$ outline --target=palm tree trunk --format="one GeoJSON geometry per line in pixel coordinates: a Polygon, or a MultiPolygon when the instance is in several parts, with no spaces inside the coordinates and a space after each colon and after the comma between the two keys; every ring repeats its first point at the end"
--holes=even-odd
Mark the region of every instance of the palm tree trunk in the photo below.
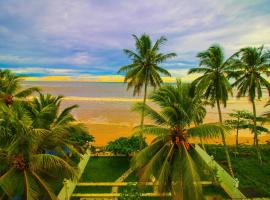
{"type": "MultiPolygon", "coordinates": [[[[144,92],[143,106],[145,106],[146,104],[147,90],[147,83],[145,83],[144,92]]],[[[143,107],[141,117],[141,124],[139,125],[143,126],[144,122],[144,111],[145,111],[144,107],[143,107]]]]}
{"type": "Polygon", "coordinates": [[[254,126],[253,131],[254,137],[256,150],[257,152],[257,156],[260,164],[262,165],[262,159],[258,143],[258,134],[256,128],[257,123],[256,118],[256,108],[255,103],[253,98],[252,101],[253,112],[254,118],[253,117],[254,126]]]}
{"type": "Polygon", "coordinates": [[[237,128],[236,133],[236,151],[238,151],[239,141],[239,128],[237,128]]]}
{"type": "MultiPolygon", "coordinates": [[[[229,171],[232,177],[234,177],[234,175],[233,171],[230,157],[227,146],[226,141],[226,139],[224,133],[222,133],[222,140],[226,156],[226,157],[228,164],[229,171]]],[[[222,123],[222,115],[221,111],[220,104],[219,100],[217,98],[217,103],[219,118],[219,122],[222,123]]]]}
{"type": "Polygon", "coordinates": [[[239,138],[239,122],[240,124],[239,120],[240,120],[238,116],[237,126],[236,131],[236,151],[238,152],[239,138]]]}
{"type": "MultiPolygon", "coordinates": [[[[144,115],[146,102],[147,92],[147,80],[145,83],[144,92],[143,107],[141,117],[141,127],[143,127],[144,123],[144,115]]],[[[140,138],[141,136],[140,149],[143,149],[143,133],[141,133],[140,138]]]]}

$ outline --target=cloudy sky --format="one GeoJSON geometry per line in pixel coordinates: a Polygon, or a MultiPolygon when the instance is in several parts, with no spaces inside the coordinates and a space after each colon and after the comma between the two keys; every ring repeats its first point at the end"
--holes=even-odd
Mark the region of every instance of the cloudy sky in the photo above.
{"type": "Polygon", "coordinates": [[[175,76],[183,78],[189,68],[196,66],[197,62],[196,57],[197,52],[205,49],[214,43],[220,43],[224,48],[227,56],[244,46],[257,46],[263,44],[270,48],[270,0],[229,0],[223,1],[215,0],[111,0],[0,0],[0,67],[14,69],[17,73],[30,76],[33,80],[42,77],[42,79],[89,80],[118,80],[116,73],[120,66],[130,63],[123,53],[122,48],[132,49],[135,44],[130,34],[137,34],[148,33],[154,40],[163,35],[169,40],[162,49],[163,52],[176,52],[179,56],[163,65],[175,76]]]}

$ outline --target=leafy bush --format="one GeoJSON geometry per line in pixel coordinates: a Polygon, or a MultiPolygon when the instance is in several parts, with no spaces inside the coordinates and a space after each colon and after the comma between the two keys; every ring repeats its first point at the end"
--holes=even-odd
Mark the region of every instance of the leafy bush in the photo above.
{"type": "Polygon", "coordinates": [[[93,142],[94,140],[94,136],[91,135],[86,132],[79,132],[81,133],[71,135],[68,139],[71,141],[75,142],[76,144],[81,145],[81,146],[86,144],[88,142],[93,142]]]}
{"type": "Polygon", "coordinates": [[[136,186],[132,185],[128,185],[128,186],[122,194],[121,192],[121,197],[120,195],[119,200],[143,200],[144,198],[143,199],[142,194],[136,186]]]}
{"type": "Polygon", "coordinates": [[[129,155],[129,154],[137,151],[140,150],[140,144],[142,143],[143,148],[147,146],[147,145],[144,139],[141,141],[141,137],[137,136],[133,136],[131,137],[121,137],[117,139],[114,141],[109,142],[108,144],[105,148],[106,151],[109,151],[113,153],[114,154],[122,154],[129,155]]]}

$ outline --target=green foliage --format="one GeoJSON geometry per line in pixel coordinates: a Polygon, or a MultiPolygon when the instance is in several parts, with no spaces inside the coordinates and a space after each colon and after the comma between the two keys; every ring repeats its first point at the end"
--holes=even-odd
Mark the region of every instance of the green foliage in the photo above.
{"type": "MultiPolygon", "coordinates": [[[[130,158],[128,157],[116,157],[118,156],[110,157],[97,157],[93,156],[86,166],[85,170],[80,180],[82,182],[113,182],[123,174],[130,166],[130,158]]],[[[77,186],[75,191],[73,192],[76,193],[109,193],[112,191],[112,187],[103,186],[89,187],[81,187],[77,186]]]]}
{"type": "MultiPolygon", "coordinates": [[[[234,59],[235,55],[233,55],[226,60],[223,49],[218,45],[216,44],[209,47],[208,49],[197,54],[197,56],[199,59],[199,67],[190,69],[188,73],[190,74],[195,73],[203,74],[192,82],[193,86],[194,85],[196,92],[203,94],[204,98],[210,100],[213,104],[216,103],[218,110],[219,118],[219,122],[222,123],[222,115],[220,107],[221,102],[226,108],[228,98],[230,93],[232,96],[232,87],[229,81],[229,79],[231,72],[231,65],[235,62],[234,59]]],[[[231,163],[229,154],[227,149],[226,138],[224,134],[222,134],[222,140],[227,158],[228,165],[230,169],[230,173],[233,177],[233,171],[231,163]]]]}
{"type": "Polygon", "coordinates": [[[238,57],[231,67],[234,70],[230,73],[232,77],[236,78],[236,79],[232,86],[237,87],[237,96],[239,97],[243,96],[248,95],[250,101],[254,101],[255,97],[259,99],[262,97],[262,87],[265,87],[270,94],[270,84],[265,78],[265,76],[269,76],[270,60],[270,51],[264,50],[264,46],[258,47],[260,48],[250,47],[243,48],[237,53],[238,57]]]}
{"type": "Polygon", "coordinates": [[[0,186],[6,195],[10,198],[16,195],[25,197],[25,199],[38,199],[42,197],[49,199],[54,199],[56,198],[50,185],[47,184],[47,180],[58,178],[67,178],[76,179],[77,175],[77,171],[75,166],[70,159],[66,157],[62,157],[50,154],[46,154],[47,146],[52,144],[56,148],[61,146],[60,140],[51,140],[50,136],[51,132],[41,128],[36,128],[32,126],[33,122],[24,106],[19,103],[13,103],[11,107],[7,107],[4,103],[0,105],[0,117],[1,115],[0,126],[2,130],[0,137],[1,137],[1,141],[0,148],[1,152],[0,157],[1,168],[0,175],[0,186]]]}
{"type": "MultiPolygon", "coordinates": [[[[238,156],[231,156],[235,172],[235,176],[239,179],[239,189],[250,199],[255,198],[260,198],[264,197],[265,198],[270,197],[270,181],[269,183],[270,177],[270,167],[269,169],[270,161],[270,146],[266,144],[267,145],[260,145],[262,154],[263,161],[264,161],[263,165],[259,165],[256,155],[256,148],[251,145],[243,145],[239,146],[238,152],[238,156]]],[[[206,145],[207,152],[211,155],[213,155],[216,161],[227,170],[228,170],[226,165],[223,164],[226,158],[221,145],[206,145]]],[[[230,152],[234,151],[234,147],[229,147],[230,152]]]]}
{"type": "MultiPolygon", "coordinates": [[[[130,58],[132,59],[132,63],[126,66],[121,67],[118,73],[125,73],[125,77],[124,81],[128,83],[127,85],[127,89],[133,88],[133,95],[139,95],[143,86],[144,86],[144,94],[143,103],[145,106],[147,95],[147,89],[149,85],[154,88],[159,87],[163,81],[160,75],[172,76],[169,72],[160,66],[160,64],[171,58],[177,55],[173,53],[164,54],[159,52],[161,45],[165,43],[167,40],[164,36],[160,37],[153,45],[149,35],[143,34],[139,38],[135,35],[133,35],[135,42],[136,51],[129,50],[124,48],[124,53],[130,58]]],[[[141,125],[145,124],[144,123],[144,109],[141,114],[141,125]]],[[[141,149],[143,148],[143,144],[141,144],[141,149]]],[[[143,138],[143,135],[140,136],[143,138]]]]}
{"type": "Polygon", "coordinates": [[[143,198],[142,194],[137,186],[132,185],[128,185],[124,191],[125,192],[122,192],[120,197],[117,199],[122,200],[142,200],[146,198],[143,198]]]}
{"type": "MultiPolygon", "coordinates": [[[[263,113],[262,116],[264,120],[264,122],[269,122],[270,120],[270,111],[267,111],[263,113]]],[[[270,106],[270,100],[266,103],[265,107],[266,107],[270,106]]]]}
{"type": "Polygon", "coordinates": [[[143,148],[147,146],[147,145],[144,139],[141,141],[142,140],[141,137],[137,136],[133,136],[129,138],[125,137],[121,137],[117,139],[114,141],[109,142],[107,146],[105,148],[106,151],[109,151],[115,154],[123,154],[128,155],[132,153],[136,152],[141,149],[141,144],[143,144],[143,148]]]}
{"type": "Polygon", "coordinates": [[[75,163],[68,156],[66,150],[75,155],[80,156],[82,141],[80,140],[90,139],[86,129],[82,124],[77,122],[71,113],[72,109],[76,108],[76,105],[67,108],[60,112],[61,96],[57,97],[41,94],[31,100],[24,99],[35,91],[39,91],[39,88],[31,88],[18,92],[21,79],[8,70],[0,71],[0,98],[5,101],[0,101],[0,182],[1,198],[13,198],[14,196],[21,197],[28,200],[47,199],[56,199],[54,192],[55,188],[51,188],[53,182],[58,182],[63,180],[63,178],[68,178],[73,180],[77,179],[77,175],[78,171],[75,163]]]}
{"type": "Polygon", "coordinates": [[[257,151],[258,160],[262,165],[262,159],[260,151],[258,144],[259,142],[258,138],[256,106],[255,102],[256,96],[259,100],[262,96],[262,88],[265,87],[270,96],[270,84],[266,78],[266,77],[270,75],[269,71],[270,65],[270,50],[264,50],[263,44],[260,48],[252,47],[246,47],[241,49],[237,54],[238,58],[234,60],[236,62],[230,67],[234,70],[230,75],[236,79],[232,86],[237,88],[237,97],[241,97],[247,95],[249,99],[252,104],[253,112],[253,127],[254,139],[257,151]]]}
{"type": "Polygon", "coordinates": [[[229,116],[233,119],[227,120],[226,120],[223,122],[232,128],[235,129],[244,129],[244,126],[247,125],[248,121],[247,119],[250,119],[251,116],[253,118],[252,112],[251,114],[250,112],[243,110],[235,110],[234,112],[230,113],[229,112],[229,116]]]}
{"type": "Polygon", "coordinates": [[[135,39],[135,43],[136,51],[129,50],[124,48],[124,53],[130,58],[132,59],[132,63],[126,66],[121,67],[118,73],[125,73],[125,82],[128,82],[128,89],[132,87],[134,88],[133,95],[140,94],[142,88],[144,84],[146,85],[150,85],[155,88],[159,86],[163,82],[159,74],[167,75],[165,76],[170,76],[170,73],[166,70],[160,67],[159,65],[164,62],[171,58],[177,55],[173,53],[164,54],[159,52],[160,48],[167,40],[165,37],[160,37],[153,45],[149,35],[144,34],[139,37],[132,35],[135,39]]]}
{"type": "Polygon", "coordinates": [[[29,96],[35,92],[39,92],[41,90],[37,87],[33,87],[22,90],[21,89],[21,85],[22,77],[18,76],[9,70],[1,70],[0,68],[0,100],[6,104],[6,105],[10,105],[15,101],[20,101],[25,100],[25,98],[29,96]]]}
{"type": "Polygon", "coordinates": [[[89,142],[94,142],[94,137],[91,135],[85,132],[80,133],[82,134],[77,134],[71,135],[68,139],[73,142],[77,144],[82,146],[83,145],[87,144],[89,142]]]}
{"type": "MultiPolygon", "coordinates": [[[[25,105],[30,117],[33,121],[32,125],[37,128],[41,128],[51,131],[51,136],[49,137],[59,140],[62,144],[62,149],[68,147],[71,152],[78,155],[78,151],[82,153],[84,150],[83,145],[85,145],[87,141],[90,142],[94,140],[93,136],[89,135],[87,130],[83,124],[78,122],[73,116],[71,112],[79,106],[73,105],[64,109],[60,112],[60,108],[62,101],[63,96],[53,96],[50,94],[42,94],[40,93],[38,97],[33,98],[31,102],[25,105]]],[[[59,146],[56,150],[53,146],[46,148],[53,148],[49,150],[60,152],[59,151],[59,146]]]]}
{"type": "MultiPolygon", "coordinates": [[[[236,111],[232,112],[234,113],[229,113],[229,116],[236,118],[237,119],[225,120],[225,124],[235,129],[250,129],[252,132],[253,133],[255,129],[257,132],[258,134],[263,133],[267,133],[270,131],[262,125],[261,125],[256,124],[256,129],[255,128],[253,120],[254,120],[254,117],[252,113],[248,111],[240,110],[236,111]]],[[[261,123],[262,124],[265,122],[264,118],[260,117],[256,117],[256,121],[261,123]]]]}
{"type": "Polygon", "coordinates": [[[225,127],[219,123],[198,125],[195,127],[190,126],[197,122],[198,115],[204,116],[203,102],[192,92],[192,88],[190,84],[185,84],[180,81],[175,85],[167,85],[163,86],[154,92],[150,97],[151,101],[156,104],[154,108],[150,106],[138,103],[133,106],[133,110],[141,112],[144,108],[144,114],[151,119],[154,123],[153,125],[146,125],[136,128],[136,133],[154,134],[156,136],[152,143],[133,157],[132,162],[132,168],[139,170],[140,178],[141,182],[150,181],[153,175],[159,184],[158,190],[161,194],[170,190],[173,195],[173,199],[189,199],[193,200],[202,199],[202,189],[199,183],[200,178],[198,170],[199,166],[202,167],[194,157],[192,149],[188,142],[188,137],[203,137],[201,138],[215,137],[226,131],[225,127]],[[153,109],[158,106],[157,110],[153,109]]]}
{"type": "Polygon", "coordinates": [[[193,81],[193,83],[196,87],[196,91],[204,95],[205,98],[211,100],[212,102],[216,102],[218,100],[222,102],[225,107],[230,93],[232,94],[232,90],[231,85],[227,77],[231,70],[230,65],[232,61],[233,56],[226,60],[224,54],[223,49],[218,45],[213,45],[205,51],[198,53],[197,56],[200,60],[199,67],[190,69],[188,74],[198,73],[203,75],[193,81]]]}

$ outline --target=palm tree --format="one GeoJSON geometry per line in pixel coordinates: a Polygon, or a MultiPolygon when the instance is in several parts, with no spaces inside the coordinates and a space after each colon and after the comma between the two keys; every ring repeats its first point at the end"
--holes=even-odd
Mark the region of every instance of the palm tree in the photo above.
{"type": "Polygon", "coordinates": [[[21,100],[35,92],[39,92],[41,90],[37,87],[31,87],[23,90],[19,90],[21,89],[21,85],[22,77],[16,75],[12,72],[9,70],[0,70],[0,99],[6,103],[7,105],[11,105],[12,104],[14,100],[21,100]]]}
{"type": "Polygon", "coordinates": [[[258,134],[256,129],[257,123],[256,118],[257,118],[255,101],[256,97],[259,99],[262,97],[262,87],[265,87],[270,96],[270,83],[266,80],[264,76],[268,76],[270,71],[269,72],[270,64],[270,51],[264,51],[264,47],[262,46],[258,48],[253,47],[249,47],[243,48],[238,52],[239,58],[232,67],[234,70],[232,76],[236,76],[236,80],[232,86],[237,88],[238,92],[236,97],[248,96],[249,100],[252,104],[254,128],[253,132],[255,136],[255,142],[258,160],[262,165],[262,159],[258,143],[258,134]]]}
{"type": "MultiPolygon", "coordinates": [[[[199,73],[203,75],[193,81],[193,85],[195,85],[198,93],[202,93],[206,99],[208,99],[217,105],[218,112],[219,116],[219,122],[222,123],[222,114],[220,106],[221,103],[226,107],[227,100],[230,92],[232,95],[232,89],[228,79],[227,75],[230,71],[229,67],[233,56],[226,60],[225,59],[224,53],[222,49],[219,45],[213,45],[205,51],[198,53],[197,57],[198,57],[200,61],[199,63],[199,67],[190,69],[188,73],[190,74],[195,73],[199,73]]],[[[222,134],[222,140],[225,152],[229,170],[231,175],[234,176],[231,161],[226,142],[226,138],[224,134],[222,134]]]]}
{"type": "Polygon", "coordinates": [[[202,192],[197,164],[198,159],[194,160],[195,153],[193,146],[189,144],[188,137],[201,137],[205,138],[216,137],[222,133],[224,134],[225,129],[222,124],[216,123],[199,125],[192,127],[192,124],[196,123],[199,111],[203,117],[204,110],[199,108],[199,104],[194,104],[194,97],[190,93],[190,84],[184,84],[177,80],[176,86],[170,85],[163,86],[152,94],[150,98],[158,107],[156,110],[149,106],[142,103],[138,103],[134,105],[133,109],[140,112],[144,111],[144,115],[149,117],[153,121],[154,125],[148,125],[138,126],[136,130],[137,134],[143,133],[148,134],[152,134],[156,136],[152,143],[133,157],[131,166],[139,171],[141,182],[150,181],[153,175],[158,185],[158,191],[162,193],[170,191],[174,200],[186,199],[193,200],[202,199],[202,192]]]}
{"type": "Polygon", "coordinates": [[[33,99],[30,103],[26,105],[29,115],[33,121],[32,126],[36,128],[41,128],[50,131],[50,134],[48,134],[48,140],[57,141],[58,145],[56,149],[54,149],[53,141],[48,144],[52,144],[49,148],[46,142],[45,144],[47,149],[50,149],[54,151],[61,150],[63,155],[65,155],[64,150],[68,148],[71,152],[78,155],[78,150],[81,154],[84,150],[82,144],[72,139],[76,136],[80,136],[82,138],[86,138],[91,139],[87,130],[85,126],[81,123],[76,120],[71,113],[73,109],[78,107],[78,105],[73,105],[64,109],[60,112],[60,107],[62,102],[63,96],[53,96],[50,94],[44,94],[40,93],[38,97],[33,98],[33,99]],[[58,148],[60,143],[62,148],[58,148]]]}
{"type": "MultiPolygon", "coordinates": [[[[0,139],[0,161],[1,165],[0,170],[0,188],[9,199],[11,199],[16,196],[22,197],[27,200],[31,200],[46,199],[53,200],[57,199],[52,189],[47,181],[59,178],[66,178],[77,179],[77,169],[72,161],[65,157],[61,157],[57,155],[47,154],[46,150],[42,144],[46,143],[49,144],[51,140],[47,140],[47,134],[50,134],[49,130],[33,127],[33,122],[29,116],[28,112],[20,102],[14,102],[11,108],[2,103],[0,106],[1,113],[0,126],[1,130],[0,139]]],[[[54,143],[57,147],[60,144],[54,143]]]]}
{"type": "MultiPolygon", "coordinates": [[[[124,53],[130,58],[132,59],[132,63],[128,65],[121,67],[118,73],[125,73],[125,77],[124,81],[128,82],[127,89],[133,88],[133,95],[139,95],[143,86],[144,88],[144,94],[143,103],[145,104],[147,96],[147,89],[149,85],[155,88],[160,86],[163,81],[160,75],[172,76],[168,71],[158,65],[164,62],[171,58],[175,57],[177,55],[174,53],[170,53],[164,54],[159,52],[161,47],[167,40],[164,36],[161,37],[153,44],[148,34],[143,34],[139,37],[135,36],[137,35],[132,35],[135,40],[136,52],[128,49],[124,49],[124,53]]],[[[141,116],[141,126],[144,122],[144,110],[141,116]]]]}

